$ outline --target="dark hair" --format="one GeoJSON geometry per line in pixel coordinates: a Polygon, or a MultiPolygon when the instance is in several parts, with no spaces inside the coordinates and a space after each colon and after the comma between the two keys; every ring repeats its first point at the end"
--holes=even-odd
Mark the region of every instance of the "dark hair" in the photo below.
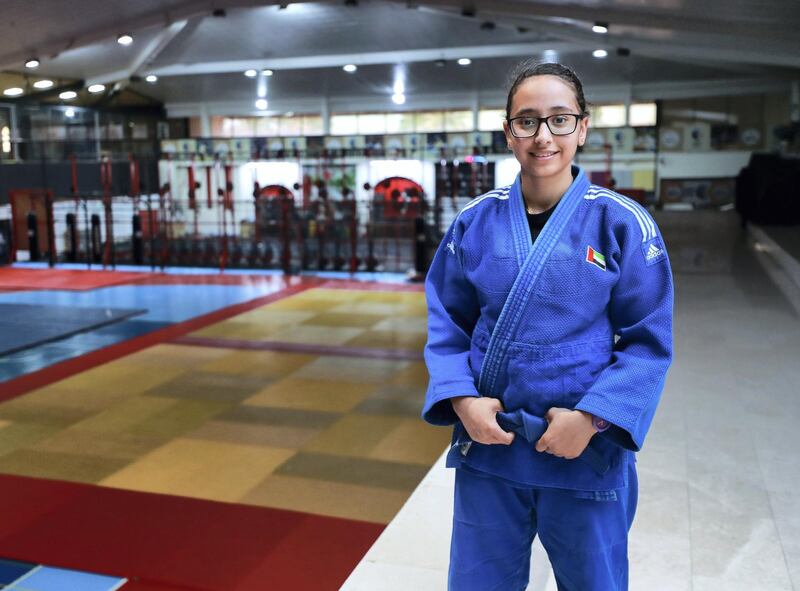
{"type": "Polygon", "coordinates": [[[520,84],[528,78],[533,76],[550,75],[558,77],[572,87],[578,104],[582,113],[586,113],[586,103],[581,82],[573,70],[559,63],[541,63],[533,59],[529,59],[521,62],[515,67],[510,76],[511,83],[508,92],[506,108],[506,118],[510,118],[510,114],[513,98],[520,84]]]}

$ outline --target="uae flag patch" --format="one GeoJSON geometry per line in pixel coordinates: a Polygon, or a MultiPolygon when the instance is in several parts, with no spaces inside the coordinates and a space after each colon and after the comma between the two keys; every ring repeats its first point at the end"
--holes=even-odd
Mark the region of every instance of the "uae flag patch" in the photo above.
{"type": "Polygon", "coordinates": [[[606,261],[604,255],[594,249],[590,246],[587,246],[587,250],[586,261],[595,265],[605,272],[606,269],[606,261]]]}

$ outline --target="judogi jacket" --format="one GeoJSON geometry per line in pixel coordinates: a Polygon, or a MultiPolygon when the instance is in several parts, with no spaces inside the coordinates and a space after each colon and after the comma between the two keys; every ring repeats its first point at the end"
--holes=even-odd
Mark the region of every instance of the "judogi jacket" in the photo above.
{"type": "Polygon", "coordinates": [[[450,227],[436,253],[426,280],[429,325],[425,357],[430,376],[422,417],[432,425],[455,425],[448,464],[494,475],[524,485],[591,491],[607,491],[627,486],[628,464],[642,445],[656,409],[672,357],[673,288],[671,270],[662,237],[650,214],[633,200],[590,183],[581,169],[573,167],[574,180],[532,245],[518,176],[513,185],[491,191],[467,203],[450,227]],[[591,438],[592,453],[603,465],[536,452],[533,442],[517,436],[511,446],[472,444],[451,405],[450,398],[464,395],[498,397],[506,412],[542,418],[551,406],[582,410],[607,420],[613,428],[591,438]]]}

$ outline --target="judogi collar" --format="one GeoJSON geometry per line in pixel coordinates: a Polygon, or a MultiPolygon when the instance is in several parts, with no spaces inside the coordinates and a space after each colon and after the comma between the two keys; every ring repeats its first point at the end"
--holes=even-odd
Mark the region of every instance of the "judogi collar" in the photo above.
{"type": "Polygon", "coordinates": [[[515,254],[520,270],[507,298],[490,338],[478,385],[478,391],[485,396],[493,395],[496,380],[515,330],[540,277],[542,268],[565,230],[586,193],[590,184],[585,174],[580,168],[572,166],[574,180],[558,203],[555,209],[534,243],[531,244],[529,228],[521,188],[521,178],[519,174],[510,190],[509,201],[510,227],[515,254]]]}

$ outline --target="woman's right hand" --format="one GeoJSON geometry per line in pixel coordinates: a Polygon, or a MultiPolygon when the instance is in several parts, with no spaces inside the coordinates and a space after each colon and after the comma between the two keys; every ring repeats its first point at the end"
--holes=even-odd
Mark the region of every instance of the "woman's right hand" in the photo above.
{"type": "Polygon", "coordinates": [[[495,444],[510,445],[514,439],[514,433],[504,431],[497,422],[496,414],[504,410],[499,399],[486,397],[463,396],[451,398],[453,408],[473,441],[483,444],[495,444]]]}

